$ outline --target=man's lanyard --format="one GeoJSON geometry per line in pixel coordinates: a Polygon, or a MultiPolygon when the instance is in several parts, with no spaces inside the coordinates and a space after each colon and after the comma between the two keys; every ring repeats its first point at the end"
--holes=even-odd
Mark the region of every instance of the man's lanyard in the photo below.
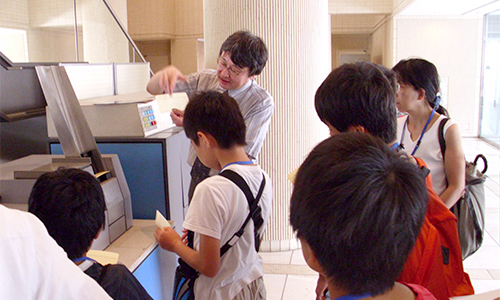
{"type": "Polygon", "coordinates": [[[366,294],[358,295],[345,295],[337,298],[334,300],[354,300],[366,298],[371,296],[371,294],[367,293],[366,294]]]}
{"type": "MultiPolygon", "coordinates": [[[[420,145],[421,141],[428,126],[435,112],[435,110],[433,109],[430,116],[427,121],[417,142],[411,154],[412,156],[416,152],[420,145]]],[[[404,141],[404,136],[408,120],[409,117],[407,117],[403,127],[401,139],[400,143],[403,148],[404,148],[403,139],[404,141]]]]}
{"type": "Polygon", "coordinates": [[[247,161],[237,161],[226,164],[223,168],[222,167],[220,172],[219,170],[219,175],[222,171],[223,170],[230,165],[236,164],[243,165],[247,165],[255,163],[251,160],[247,161]]]}

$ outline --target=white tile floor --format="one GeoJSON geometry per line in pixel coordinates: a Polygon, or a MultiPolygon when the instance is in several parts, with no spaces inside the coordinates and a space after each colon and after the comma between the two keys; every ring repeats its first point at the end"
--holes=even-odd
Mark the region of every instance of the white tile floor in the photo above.
{"type": "MultiPolygon", "coordinates": [[[[476,293],[480,293],[500,288],[500,179],[500,150],[477,138],[463,138],[463,145],[467,160],[471,160],[479,153],[484,154],[488,160],[488,169],[487,174],[489,178],[486,182],[486,230],[485,239],[481,248],[474,254],[464,261],[464,267],[471,277],[476,293]]],[[[302,256],[301,250],[281,252],[261,252],[264,262],[264,278],[269,300],[292,300],[315,299],[315,289],[317,277],[315,272],[308,268],[302,256]]]]}

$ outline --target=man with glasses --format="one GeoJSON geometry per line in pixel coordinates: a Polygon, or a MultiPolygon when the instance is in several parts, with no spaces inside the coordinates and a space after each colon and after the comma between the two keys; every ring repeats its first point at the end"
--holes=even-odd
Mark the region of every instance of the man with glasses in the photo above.
{"type": "MultiPolygon", "coordinates": [[[[157,72],[150,80],[146,89],[152,94],[157,94],[179,92],[186,92],[190,99],[199,92],[213,90],[228,93],[237,103],[244,118],[247,129],[245,151],[252,160],[256,160],[260,151],[267,133],[274,108],[273,98],[268,92],[258,85],[254,78],[262,72],[268,58],[267,47],[261,38],[247,31],[237,31],[228,37],[220,48],[217,70],[207,70],[185,76],[174,66],[170,65],[157,72]]],[[[191,173],[192,178],[190,188],[189,197],[191,198],[195,186],[208,176],[213,174],[195,156],[194,151],[190,151],[188,162],[193,166],[191,173]]],[[[171,116],[174,123],[178,126],[183,126],[183,110],[173,109],[171,116]]]]}

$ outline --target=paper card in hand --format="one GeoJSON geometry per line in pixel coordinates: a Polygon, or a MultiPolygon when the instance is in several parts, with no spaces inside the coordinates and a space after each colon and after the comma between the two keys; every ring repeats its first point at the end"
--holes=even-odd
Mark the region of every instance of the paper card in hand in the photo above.
{"type": "Polygon", "coordinates": [[[165,227],[171,227],[170,223],[169,223],[163,215],[157,210],[156,211],[156,215],[155,222],[156,226],[162,229],[165,227]]]}

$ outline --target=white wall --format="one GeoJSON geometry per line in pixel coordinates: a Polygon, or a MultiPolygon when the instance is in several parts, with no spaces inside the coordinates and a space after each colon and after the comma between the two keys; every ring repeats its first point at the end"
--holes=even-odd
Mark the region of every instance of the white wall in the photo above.
{"type": "MultiPolygon", "coordinates": [[[[71,62],[76,61],[75,41],[74,32],[75,31],[61,30],[30,29],[27,35],[27,40],[29,59],[30,62],[71,62]]],[[[80,51],[82,51],[82,45],[79,45],[80,51]]]]}
{"type": "Polygon", "coordinates": [[[372,62],[383,65],[389,68],[391,68],[393,64],[393,49],[394,45],[393,26],[393,18],[383,24],[379,27],[372,33],[370,42],[371,46],[370,50],[372,62]]]}
{"type": "Polygon", "coordinates": [[[477,136],[480,111],[481,58],[482,50],[482,34],[483,22],[482,18],[453,18],[443,17],[439,18],[405,17],[394,19],[394,54],[393,65],[402,59],[413,57],[420,57],[430,61],[436,65],[443,83],[449,83],[441,88],[447,93],[447,108],[452,118],[456,120],[460,125],[463,136],[477,136]]]}
{"type": "Polygon", "coordinates": [[[365,53],[369,54],[370,44],[370,35],[332,35],[332,42],[331,46],[332,50],[332,70],[339,66],[340,54],[349,53],[354,53],[358,54],[365,53]]]}

